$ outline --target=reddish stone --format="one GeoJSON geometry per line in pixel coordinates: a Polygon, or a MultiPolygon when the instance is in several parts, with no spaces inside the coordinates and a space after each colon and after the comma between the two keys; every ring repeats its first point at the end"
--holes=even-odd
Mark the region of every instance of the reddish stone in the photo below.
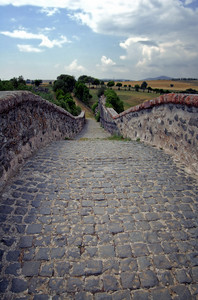
{"type": "Polygon", "coordinates": [[[191,96],[189,96],[191,95],[187,96],[185,100],[185,104],[189,106],[191,105],[191,96]]]}
{"type": "Polygon", "coordinates": [[[143,103],[145,109],[150,107],[151,105],[150,106],[150,101],[147,101],[143,103]]]}

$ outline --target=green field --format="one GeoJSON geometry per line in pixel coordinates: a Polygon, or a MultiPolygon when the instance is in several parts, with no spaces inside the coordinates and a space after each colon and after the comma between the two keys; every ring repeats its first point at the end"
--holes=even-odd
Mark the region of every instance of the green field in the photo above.
{"type": "MultiPolygon", "coordinates": [[[[159,96],[160,94],[144,92],[136,92],[133,90],[127,91],[129,90],[118,90],[116,87],[115,90],[120,99],[124,102],[124,108],[125,110],[133,106],[135,106],[144,102],[148,100],[153,99],[159,96]]],[[[90,93],[92,96],[93,97],[90,102],[91,106],[92,105],[99,100],[98,99],[97,95],[98,89],[90,89],[90,93]]]]}
{"type": "MultiPolygon", "coordinates": [[[[161,95],[159,93],[151,92],[149,94],[147,90],[144,91],[140,90],[137,92],[132,88],[128,89],[129,84],[133,87],[137,84],[141,85],[141,81],[137,81],[133,82],[131,81],[129,82],[122,82],[123,85],[119,91],[118,87],[114,86],[113,88],[116,92],[119,97],[124,103],[124,108],[125,110],[129,109],[129,108],[140,104],[148,100],[149,100],[153,99],[161,95]],[[124,88],[125,83],[127,86],[127,88],[124,88]]],[[[148,86],[152,87],[154,90],[155,88],[168,90],[171,92],[180,92],[190,88],[193,89],[198,90],[198,80],[179,81],[163,80],[155,80],[151,81],[148,81],[148,86]]],[[[90,107],[91,109],[92,105],[98,101],[98,96],[97,96],[99,88],[93,88],[93,87],[89,89],[89,90],[92,97],[90,100],[90,107]]],[[[85,105],[79,102],[78,105],[81,106],[82,110],[86,110],[86,116],[91,117],[92,117],[92,113],[90,109],[88,108],[86,109],[85,105]]],[[[50,85],[50,89],[52,90],[52,88],[50,85]]]]}

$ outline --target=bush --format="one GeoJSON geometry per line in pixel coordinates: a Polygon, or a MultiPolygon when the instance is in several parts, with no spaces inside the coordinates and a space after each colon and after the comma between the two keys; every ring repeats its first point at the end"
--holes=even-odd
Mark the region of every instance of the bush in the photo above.
{"type": "Polygon", "coordinates": [[[95,110],[98,106],[98,101],[92,105],[92,110],[95,114],[95,110]]]}
{"type": "Polygon", "coordinates": [[[95,117],[97,122],[101,121],[100,120],[100,112],[98,112],[95,117]]]}
{"type": "Polygon", "coordinates": [[[81,109],[78,105],[77,107],[76,104],[72,97],[70,93],[63,94],[65,93],[61,90],[58,90],[56,94],[57,94],[55,104],[62,107],[63,108],[73,115],[76,116],[80,114],[81,113],[81,109]]]}
{"type": "Polygon", "coordinates": [[[123,101],[119,100],[121,99],[119,98],[114,90],[107,89],[104,94],[106,97],[106,107],[111,107],[118,113],[120,113],[124,111],[124,105],[123,101]]]}

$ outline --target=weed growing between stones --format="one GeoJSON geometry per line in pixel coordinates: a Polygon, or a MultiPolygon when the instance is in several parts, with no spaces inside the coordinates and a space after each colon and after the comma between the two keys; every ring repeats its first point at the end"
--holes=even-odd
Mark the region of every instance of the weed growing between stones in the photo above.
{"type": "Polygon", "coordinates": [[[131,139],[129,138],[125,138],[122,136],[120,136],[115,134],[107,138],[107,140],[111,140],[122,141],[131,141],[131,139]]]}
{"type": "Polygon", "coordinates": [[[96,121],[99,122],[100,122],[100,112],[98,112],[95,116],[96,121]]]}

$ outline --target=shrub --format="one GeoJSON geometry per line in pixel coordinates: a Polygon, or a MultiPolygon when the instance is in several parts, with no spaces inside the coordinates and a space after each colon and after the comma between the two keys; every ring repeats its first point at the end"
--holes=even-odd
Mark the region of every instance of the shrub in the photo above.
{"type": "Polygon", "coordinates": [[[121,99],[119,98],[114,90],[107,89],[104,94],[106,97],[106,107],[111,107],[118,113],[120,113],[124,111],[124,105],[123,101],[119,100],[121,99]]]}
{"type": "Polygon", "coordinates": [[[101,121],[100,120],[100,112],[98,112],[95,117],[97,122],[101,121]]]}
{"type": "Polygon", "coordinates": [[[79,82],[76,82],[74,92],[76,97],[81,101],[87,105],[89,105],[89,101],[92,97],[89,92],[89,90],[85,84],[81,82],[77,81],[79,82]]]}
{"type": "Polygon", "coordinates": [[[92,105],[92,110],[95,114],[95,110],[98,106],[98,101],[92,105]]]}

